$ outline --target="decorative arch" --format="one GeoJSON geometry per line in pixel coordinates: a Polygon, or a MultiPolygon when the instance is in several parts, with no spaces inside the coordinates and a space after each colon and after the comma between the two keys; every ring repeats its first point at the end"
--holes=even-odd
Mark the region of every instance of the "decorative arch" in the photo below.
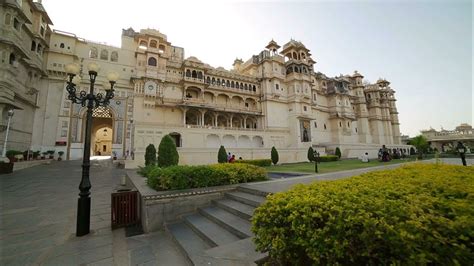
{"type": "Polygon", "coordinates": [[[196,70],[193,70],[191,73],[191,77],[193,78],[197,78],[197,74],[196,70]]]}
{"type": "Polygon", "coordinates": [[[156,58],[152,57],[151,56],[148,60],[148,65],[151,66],[157,66],[157,62],[156,58]]]}
{"type": "Polygon", "coordinates": [[[231,135],[224,135],[222,140],[222,144],[226,147],[231,148],[235,148],[237,147],[237,143],[235,137],[231,135]]]}
{"type": "Polygon", "coordinates": [[[191,77],[191,72],[188,68],[185,73],[186,78],[187,77],[191,77]]]}
{"type": "Polygon", "coordinates": [[[111,54],[111,61],[114,62],[118,62],[118,53],[117,51],[113,51],[111,54]]]}
{"type": "Polygon", "coordinates": [[[227,104],[229,100],[229,96],[226,94],[220,93],[222,94],[218,94],[216,99],[216,103],[219,105],[227,105],[227,104]]]}
{"type": "Polygon", "coordinates": [[[244,101],[242,97],[236,95],[231,98],[231,104],[234,106],[240,107],[242,106],[244,101]]]}
{"type": "Polygon", "coordinates": [[[256,148],[261,147],[263,147],[264,146],[263,139],[261,136],[254,136],[252,139],[252,147],[256,148]]]}
{"type": "Polygon", "coordinates": [[[218,135],[214,134],[209,134],[211,135],[206,136],[206,147],[209,148],[219,148],[221,144],[221,141],[218,135]]]}
{"type": "Polygon", "coordinates": [[[91,47],[89,53],[89,58],[98,58],[98,49],[95,47],[91,47]]]}
{"type": "Polygon", "coordinates": [[[108,58],[109,52],[107,50],[103,49],[102,51],[101,49],[100,58],[100,59],[104,60],[108,60],[108,58]]]}
{"type": "Polygon", "coordinates": [[[157,41],[155,40],[151,40],[150,43],[149,47],[150,46],[152,48],[157,48],[157,41]]]}
{"type": "Polygon", "coordinates": [[[243,135],[242,135],[238,137],[237,147],[238,146],[240,148],[251,148],[252,146],[251,140],[250,140],[249,136],[243,135]]]}

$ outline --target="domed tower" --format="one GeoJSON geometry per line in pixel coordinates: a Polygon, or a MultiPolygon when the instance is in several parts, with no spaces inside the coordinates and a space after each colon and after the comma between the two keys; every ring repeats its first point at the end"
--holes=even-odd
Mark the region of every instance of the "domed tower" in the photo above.
{"type": "Polygon", "coordinates": [[[363,80],[364,76],[362,75],[356,70],[352,76],[354,83],[352,87],[354,94],[355,98],[354,102],[357,120],[357,131],[359,142],[364,143],[371,143],[370,134],[369,123],[368,116],[369,118],[366,99],[364,93],[364,89],[363,80]]]}

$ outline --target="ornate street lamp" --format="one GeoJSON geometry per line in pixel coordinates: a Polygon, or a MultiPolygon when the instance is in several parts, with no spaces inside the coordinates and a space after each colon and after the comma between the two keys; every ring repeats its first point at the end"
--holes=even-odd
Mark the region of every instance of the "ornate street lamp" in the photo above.
{"type": "Polygon", "coordinates": [[[77,86],[81,80],[78,75],[80,68],[77,64],[69,64],[65,66],[65,70],[69,77],[66,88],[68,94],[68,99],[77,104],[81,104],[83,107],[87,107],[86,119],[85,138],[82,169],[82,178],[79,187],[80,192],[78,202],[77,219],[76,236],[82,236],[88,234],[90,231],[90,204],[91,206],[90,191],[91,185],[89,177],[90,165],[90,150],[91,142],[92,116],[93,109],[102,106],[106,107],[114,96],[114,87],[115,83],[118,78],[118,74],[114,72],[109,73],[107,77],[110,83],[110,88],[106,89],[106,94],[104,95],[101,93],[94,94],[94,87],[99,67],[96,63],[89,63],[88,70],[90,85],[89,94],[85,91],[80,91],[77,95],[77,86]]]}
{"type": "Polygon", "coordinates": [[[8,119],[6,131],[4,143],[2,154],[2,157],[5,158],[6,156],[7,144],[9,132],[9,130],[11,119],[14,114],[14,113],[13,109],[9,109],[7,113],[8,117],[8,119]]]}

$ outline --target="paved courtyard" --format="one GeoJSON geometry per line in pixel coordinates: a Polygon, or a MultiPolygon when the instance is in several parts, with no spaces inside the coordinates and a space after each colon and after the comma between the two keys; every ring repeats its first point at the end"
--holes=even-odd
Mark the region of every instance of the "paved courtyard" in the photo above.
{"type": "Polygon", "coordinates": [[[0,176],[1,195],[0,240],[0,265],[157,265],[186,265],[187,263],[176,249],[174,244],[162,232],[146,235],[142,235],[126,238],[124,229],[111,230],[111,203],[110,194],[117,186],[124,171],[111,167],[107,161],[94,161],[91,170],[92,196],[91,219],[91,232],[88,236],[75,237],[77,200],[79,191],[78,187],[81,176],[81,161],[56,161],[48,165],[43,165],[17,171],[12,174],[0,176]]]}
{"type": "MultiPolygon", "coordinates": [[[[110,224],[111,202],[110,195],[119,183],[124,171],[111,166],[109,161],[95,161],[91,167],[92,199],[91,222],[91,233],[83,237],[75,237],[77,199],[81,170],[79,161],[55,161],[48,165],[43,165],[21,170],[7,175],[0,175],[1,198],[0,205],[0,265],[174,265],[189,265],[189,263],[179,251],[176,244],[164,232],[126,237],[124,229],[111,230],[110,224]]],[[[399,165],[384,166],[318,175],[305,176],[244,185],[267,192],[276,192],[285,190],[297,183],[307,183],[317,180],[338,179],[375,170],[398,167],[399,165]]],[[[442,159],[445,163],[460,164],[460,159],[442,159]]],[[[474,160],[468,159],[468,165],[474,165],[474,160]]]]}

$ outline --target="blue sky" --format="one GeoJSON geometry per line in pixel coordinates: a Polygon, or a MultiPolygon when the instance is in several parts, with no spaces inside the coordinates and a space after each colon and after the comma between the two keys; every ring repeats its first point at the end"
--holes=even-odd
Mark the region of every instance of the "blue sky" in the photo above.
{"type": "Polygon", "coordinates": [[[272,38],[282,45],[292,38],[301,41],[310,49],[316,64],[314,69],[330,76],[352,73],[356,69],[372,82],[382,77],[390,81],[396,95],[402,133],[414,136],[421,130],[429,127],[451,129],[463,122],[473,124],[472,55],[472,17],[473,7],[471,1],[294,1],[261,1],[257,2],[219,1],[104,1],[82,0],[73,5],[72,11],[77,14],[89,14],[75,19],[70,14],[68,1],[44,0],[43,3],[57,29],[71,32],[83,38],[120,46],[121,29],[131,27],[137,30],[144,28],[155,28],[166,34],[173,45],[184,47],[186,56],[195,56],[214,67],[221,66],[229,69],[236,57],[246,60],[252,55],[259,53],[272,38]]]}

